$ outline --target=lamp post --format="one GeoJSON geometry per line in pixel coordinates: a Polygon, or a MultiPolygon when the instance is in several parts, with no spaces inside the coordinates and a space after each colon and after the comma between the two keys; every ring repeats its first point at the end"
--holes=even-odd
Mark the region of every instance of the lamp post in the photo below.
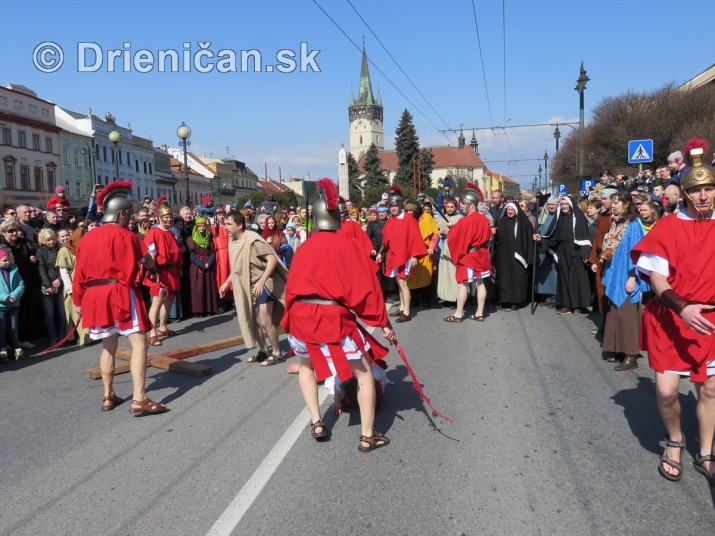
{"type": "Polygon", "coordinates": [[[191,143],[187,140],[191,137],[191,130],[183,121],[177,130],[177,134],[180,139],[183,146],[183,153],[186,184],[186,205],[191,208],[189,179],[188,165],[187,152],[187,146],[191,143]]]}
{"type": "Polygon", "coordinates": [[[561,133],[559,129],[558,124],[556,127],[553,135],[555,139],[555,152],[558,152],[559,148],[559,140],[561,136],[561,133]]]}
{"type": "Polygon", "coordinates": [[[539,175],[538,176],[538,182],[540,186],[541,184],[542,176],[542,172],[543,170],[541,165],[539,165],[538,170],[537,170],[539,175]]]}
{"type": "Polygon", "coordinates": [[[122,138],[121,134],[118,130],[114,130],[107,135],[109,139],[113,144],[113,152],[115,167],[115,180],[119,181],[119,162],[118,145],[122,138]]]}
{"type": "Polygon", "coordinates": [[[545,149],[544,158],[544,185],[548,184],[548,155],[545,149]]]}
{"type": "Polygon", "coordinates": [[[579,180],[583,179],[584,171],[583,172],[584,162],[583,140],[584,120],[584,92],[586,88],[586,84],[590,80],[587,75],[582,61],[580,69],[580,75],[577,81],[576,87],[574,88],[579,94],[579,137],[578,160],[578,176],[579,180]]]}
{"type": "Polygon", "coordinates": [[[81,150],[81,154],[89,159],[89,169],[90,175],[88,183],[88,191],[87,196],[92,195],[93,189],[93,183],[95,179],[94,162],[95,157],[96,159],[96,149],[87,142],[85,140],[84,146],[81,150]]]}

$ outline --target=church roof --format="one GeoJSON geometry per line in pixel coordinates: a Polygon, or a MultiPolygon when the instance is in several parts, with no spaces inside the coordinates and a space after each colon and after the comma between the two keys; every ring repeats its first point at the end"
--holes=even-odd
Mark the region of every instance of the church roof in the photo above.
{"type": "MultiPolygon", "coordinates": [[[[363,48],[361,69],[358,96],[356,101],[353,101],[351,94],[351,105],[357,104],[360,105],[372,105],[376,104],[372,90],[367,57],[365,49],[363,48]]],[[[379,101],[377,104],[381,104],[379,101]]]]}

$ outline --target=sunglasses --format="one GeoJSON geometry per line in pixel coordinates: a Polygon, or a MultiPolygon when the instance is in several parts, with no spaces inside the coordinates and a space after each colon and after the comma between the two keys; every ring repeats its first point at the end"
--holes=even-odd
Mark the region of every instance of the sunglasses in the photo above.
{"type": "Polygon", "coordinates": [[[6,233],[8,234],[19,233],[19,230],[17,229],[10,229],[12,230],[7,230],[6,233]]]}

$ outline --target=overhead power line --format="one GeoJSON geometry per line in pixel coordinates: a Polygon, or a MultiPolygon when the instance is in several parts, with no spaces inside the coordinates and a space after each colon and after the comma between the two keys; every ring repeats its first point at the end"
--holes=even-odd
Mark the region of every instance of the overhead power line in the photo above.
{"type": "MultiPolygon", "coordinates": [[[[368,57],[369,62],[390,84],[429,124],[433,126],[436,131],[441,133],[448,139],[450,138],[436,126],[432,120],[427,117],[417,105],[412,102],[382,70],[368,57]]],[[[362,50],[342,28],[323,8],[316,0],[312,1],[338,29],[353,45],[360,53],[362,50]]]]}
{"type": "Polygon", "coordinates": [[[424,95],[415,84],[397,61],[392,55],[387,48],[355,7],[350,0],[346,0],[348,3],[375,38],[405,77],[437,116],[445,125],[449,126],[445,119],[444,119],[424,95]]]}

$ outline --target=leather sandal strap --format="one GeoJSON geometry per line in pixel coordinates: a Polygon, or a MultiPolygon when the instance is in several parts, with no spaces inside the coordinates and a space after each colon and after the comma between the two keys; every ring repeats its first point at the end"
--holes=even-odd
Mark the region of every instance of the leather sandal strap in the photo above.
{"type": "Polygon", "coordinates": [[[671,440],[669,436],[665,435],[665,443],[667,447],[672,448],[685,448],[686,444],[685,438],[684,435],[682,441],[679,442],[671,440]]]}

